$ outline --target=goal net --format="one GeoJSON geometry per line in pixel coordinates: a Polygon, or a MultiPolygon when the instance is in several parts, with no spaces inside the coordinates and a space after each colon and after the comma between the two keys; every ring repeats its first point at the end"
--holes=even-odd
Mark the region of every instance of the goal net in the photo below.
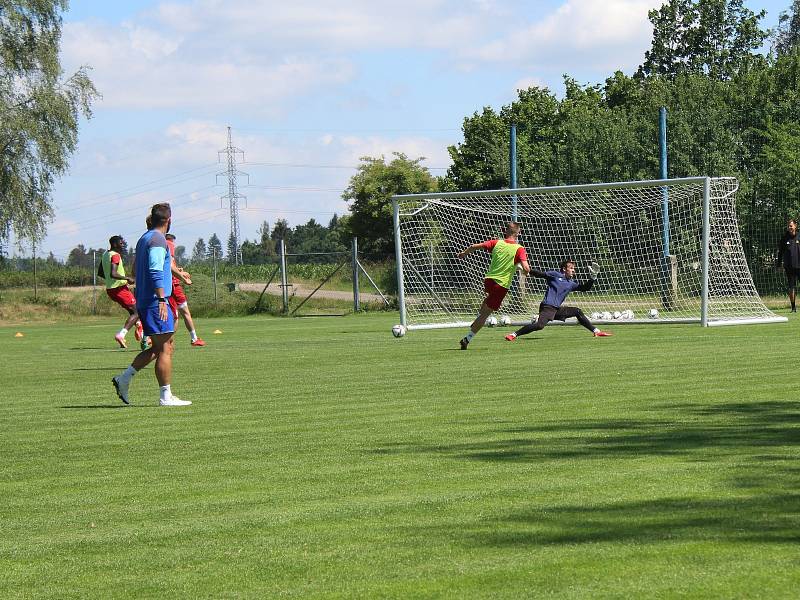
{"type": "MultiPolygon", "coordinates": [[[[461,260],[455,255],[473,243],[501,237],[506,221],[515,220],[523,225],[519,242],[526,248],[531,268],[556,271],[563,260],[575,260],[577,281],[586,280],[590,262],[596,262],[603,268],[592,290],[571,295],[567,303],[579,306],[596,322],[695,322],[713,325],[786,321],[769,310],[759,297],[745,259],[735,213],[735,197],[738,184],[734,178],[698,178],[489,191],[394,196],[394,226],[398,272],[398,289],[402,324],[411,329],[469,325],[484,298],[483,279],[491,261],[489,252],[476,252],[461,260]]],[[[543,278],[525,277],[518,271],[497,318],[516,324],[529,322],[537,313],[546,286],[543,278]]]]}

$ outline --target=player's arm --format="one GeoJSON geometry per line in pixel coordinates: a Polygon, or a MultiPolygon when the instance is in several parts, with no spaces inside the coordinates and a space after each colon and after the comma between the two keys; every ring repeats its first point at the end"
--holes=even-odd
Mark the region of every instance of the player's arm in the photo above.
{"type": "Polygon", "coordinates": [[[486,248],[486,242],[479,243],[473,244],[466,248],[458,254],[458,258],[464,258],[468,255],[478,250],[486,248]]]}
{"type": "Polygon", "coordinates": [[[588,267],[589,275],[589,279],[586,281],[578,285],[574,290],[582,292],[590,290],[593,286],[601,269],[600,265],[596,262],[592,262],[588,267]]]}
{"type": "Polygon", "coordinates": [[[111,278],[117,280],[121,280],[125,281],[130,284],[134,283],[134,279],[130,277],[119,274],[118,269],[118,263],[111,261],[111,278]]]}
{"type": "Polygon", "coordinates": [[[530,268],[528,274],[529,275],[535,277],[546,279],[550,279],[550,277],[546,272],[536,269],[530,268]]]}
{"type": "Polygon", "coordinates": [[[181,279],[185,284],[190,285],[192,284],[191,278],[190,274],[178,266],[173,256],[171,259],[171,274],[181,279]]]}

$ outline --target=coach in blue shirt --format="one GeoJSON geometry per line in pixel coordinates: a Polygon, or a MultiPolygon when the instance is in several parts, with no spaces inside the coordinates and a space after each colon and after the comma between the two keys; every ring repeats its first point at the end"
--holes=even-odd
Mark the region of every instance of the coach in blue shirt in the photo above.
{"type": "Polygon", "coordinates": [[[149,227],[136,244],[136,302],[145,335],[150,337],[152,346],[138,354],[132,363],[121,375],[113,377],[112,381],[118,396],[124,404],[129,404],[129,384],[134,375],[152,361],[156,361],[155,372],[160,388],[159,405],[164,406],[190,406],[190,401],[181,400],[171,393],[172,358],[175,317],[168,305],[168,298],[172,291],[171,258],[165,237],[170,228],[172,215],[170,205],[163,202],[152,207],[149,219],[149,227]]]}

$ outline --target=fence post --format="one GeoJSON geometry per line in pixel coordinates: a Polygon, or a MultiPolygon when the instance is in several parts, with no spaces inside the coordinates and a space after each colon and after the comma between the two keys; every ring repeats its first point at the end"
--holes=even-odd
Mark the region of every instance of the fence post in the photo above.
{"type": "Polygon", "coordinates": [[[352,268],[353,292],[354,312],[360,312],[360,298],[359,279],[358,246],[357,236],[352,239],[352,268]]]}
{"type": "Polygon", "coordinates": [[[283,313],[287,315],[289,310],[288,289],[287,273],[286,264],[286,257],[285,240],[282,238],[279,245],[280,257],[281,282],[283,305],[283,313]]]}
{"type": "Polygon", "coordinates": [[[213,272],[213,278],[214,300],[214,305],[217,306],[217,266],[216,249],[212,248],[213,272]]]}
{"type": "Polygon", "coordinates": [[[97,300],[96,296],[97,276],[96,254],[96,250],[93,250],[93,309],[92,311],[93,315],[96,315],[96,306],[97,300]]]}

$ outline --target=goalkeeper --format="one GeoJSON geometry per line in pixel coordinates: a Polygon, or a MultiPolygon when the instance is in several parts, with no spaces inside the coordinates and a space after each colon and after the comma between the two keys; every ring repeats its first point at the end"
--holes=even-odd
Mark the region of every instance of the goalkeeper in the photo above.
{"type": "Polygon", "coordinates": [[[592,263],[589,268],[590,279],[580,284],[574,280],[575,270],[575,262],[567,260],[561,263],[559,271],[540,271],[533,268],[530,272],[531,276],[547,279],[547,289],[543,300],[540,306],[537,320],[506,336],[505,340],[514,341],[518,336],[543,329],[550,321],[557,320],[563,321],[575,316],[580,324],[593,333],[594,337],[604,337],[613,335],[595,327],[580,308],[562,305],[568,294],[573,291],[587,291],[592,288],[600,269],[599,265],[592,263]]]}
{"type": "Polygon", "coordinates": [[[527,260],[527,254],[524,247],[517,242],[521,227],[519,222],[508,222],[505,229],[505,240],[496,239],[474,244],[468,247],[458,254],[458,258],[462,259],[473,252],[483,249],[491,253],[491,261],[489,271],[485,274],[484,287],[487,295],[479,310],[479,314],[473,322],[467,335],[459,341],[461,350],[466,350],[473,337],[483,326],[490,313],[499,309],[511,285],[517,264],[523,269],[526,275],[530,270],[527,260]]]}

